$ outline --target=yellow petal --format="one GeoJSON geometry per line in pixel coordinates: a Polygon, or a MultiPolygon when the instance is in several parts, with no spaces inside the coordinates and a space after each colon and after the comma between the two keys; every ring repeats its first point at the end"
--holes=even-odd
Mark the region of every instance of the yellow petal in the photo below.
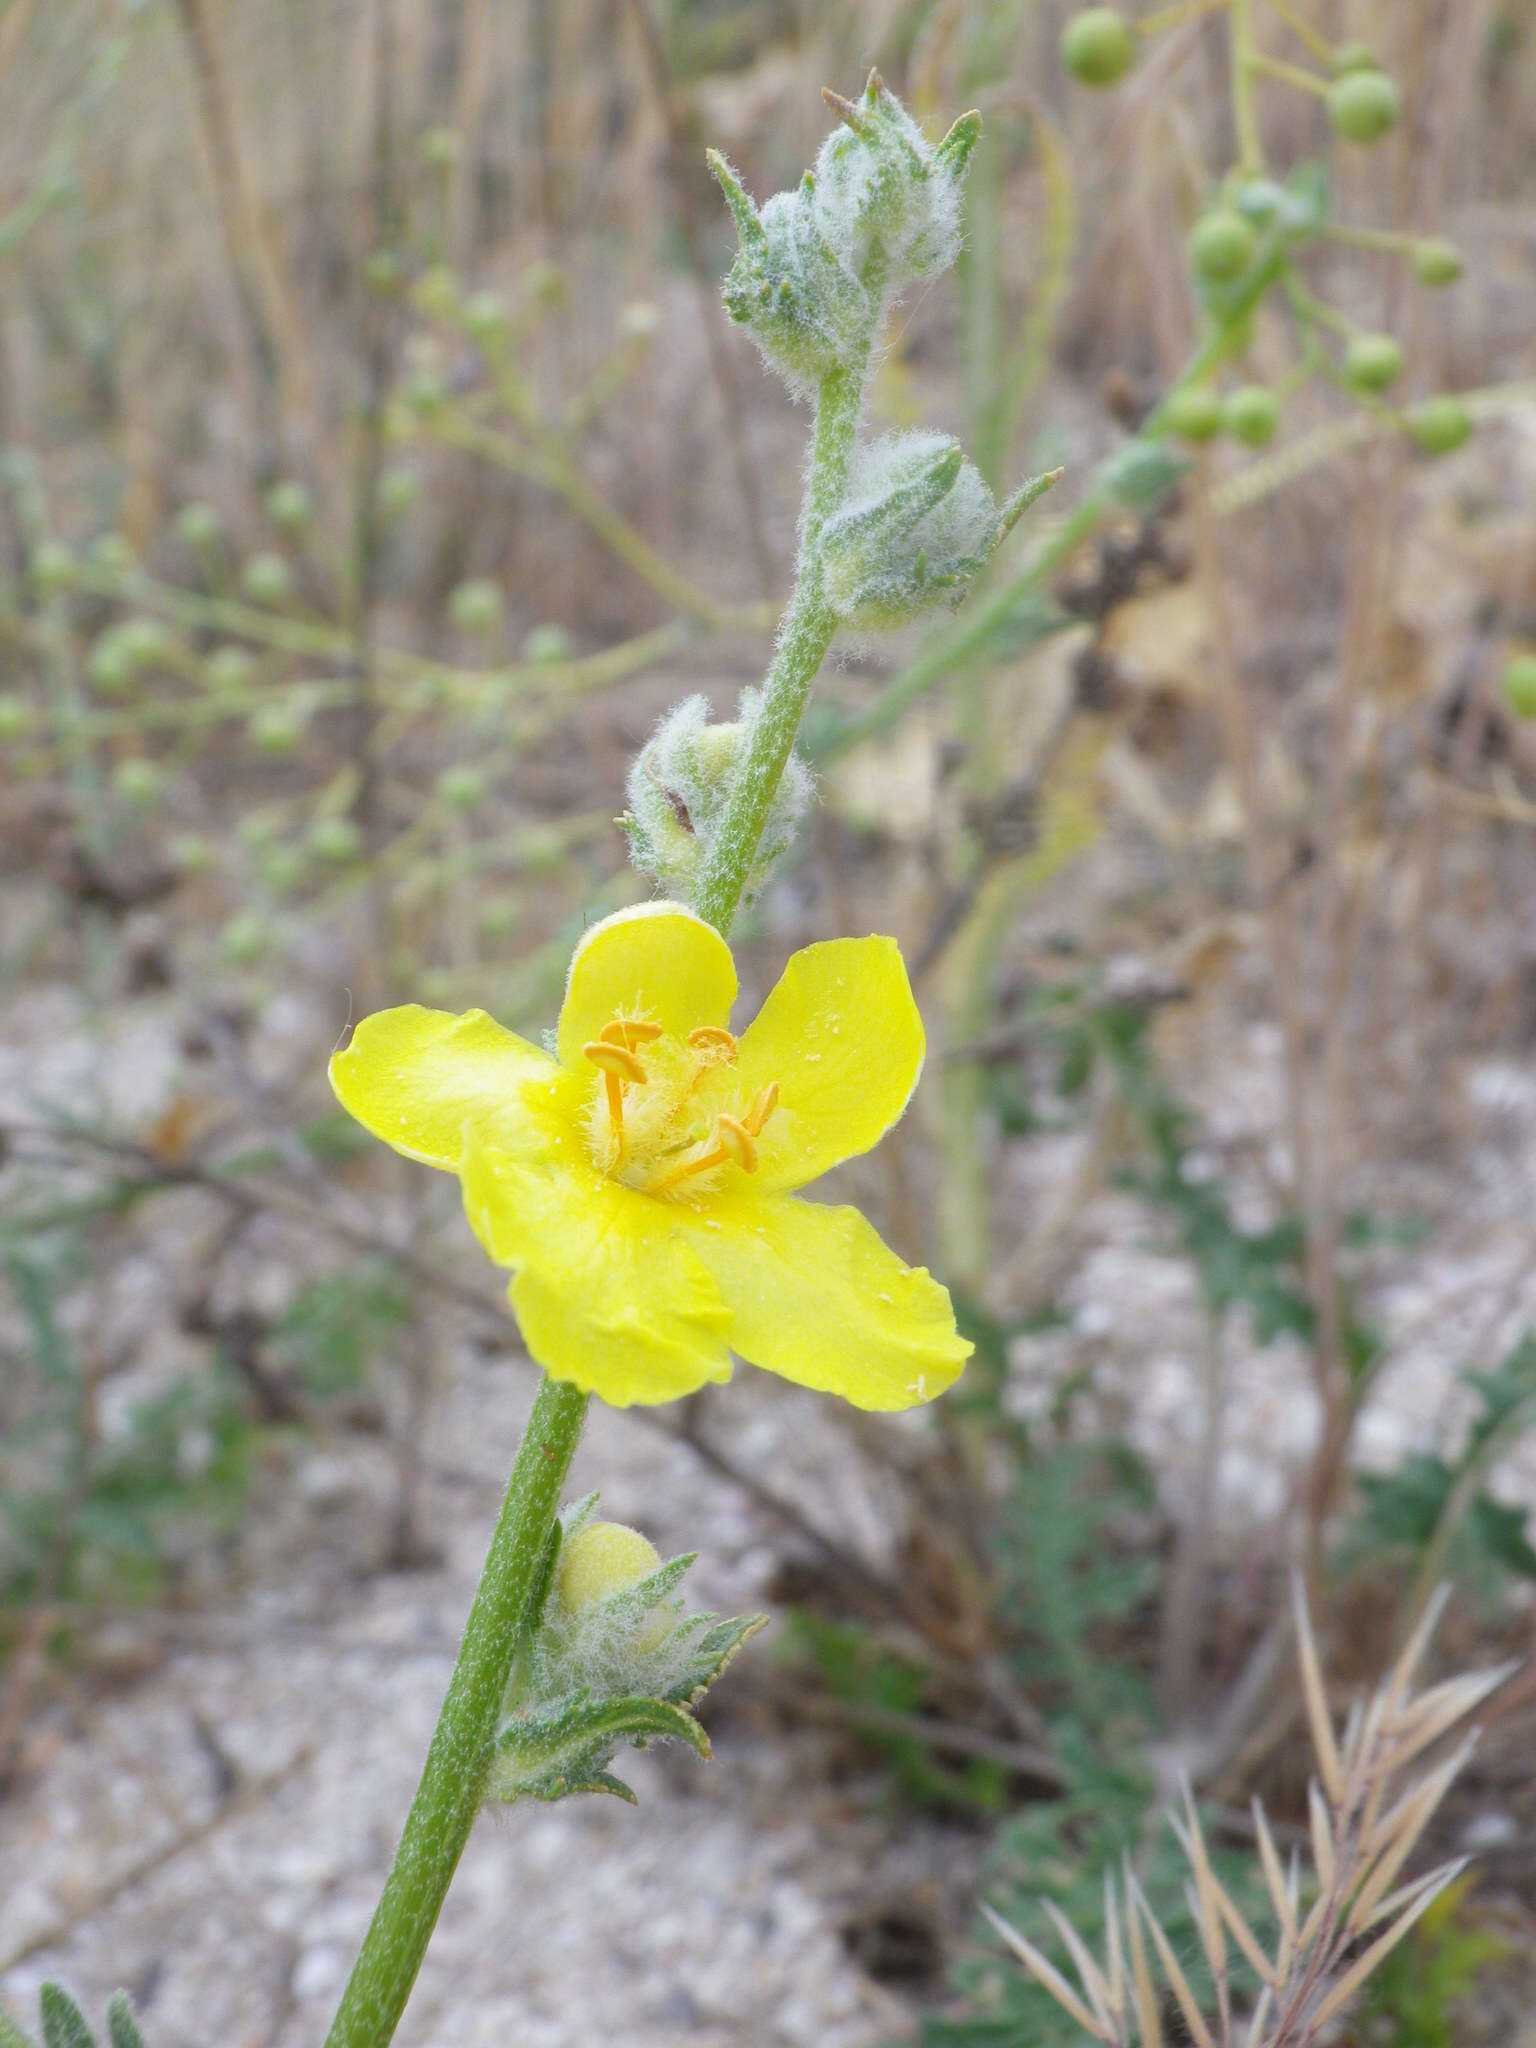
{"type": "Polygon", "coordinates": [[[898,946],[891,938],[874,936],[826,941],[796,952],[741,1041],[737,1077],[745,1101],[770,1080],[779,1083],[778,1105],[758,1138],[758,1187],[765,1191],[799,1188],[843,1160],[868,1151],[900,1117],[916,1084],[924,1056],[924,1031],[898,946]]]}
{"type": "Polygon", "coordinates": [[[603,1178],[593,1170],[578,1139],[549,1121],[542,1128],[544,1148],[540,1158],[477,1147],[466,1158],[462,1172],[466,1214],[491,1257],[517,1270],[508,1294],[529,1354],[548,1373],[620,1407],[669,1401],[731,1375],[727,1343],[729,1319],[712,1276],[690,1243],[677,1209],[603,1178]]]}
{"type": "Polygon", "coordinates": [[[677,1204],[731,1314],[729,1344],[743,1359],[809,1388],[835,1393],[861,1409],[900,1410],[940,1395],[955,1380],[973,1346],[958,1335],[948,1294],[924,1269],[905,1267],[858,1210],[745,1191],[702,1199],[697,1205],[677,1204]]]}
{"type": "Polygon", "coordinates": [[[368,1130],[410,1158],[453,1171],[459,1165],[466,1126],[473,1125],[493,1141],[512,1143],[525,1117],[524,1094],[530,1084],[549,1084],[558,1073],[548,1056],[499,1025],[481,1009],[457,1015],[410,1005],[379,1012],[360,1021],[346,1050],[333,1056],[328,1069],[332,1087],[342,1106],[368,1130]]]}
{"type": "Polygon", "coordinates": [[[557,1035],[560,1063],[574,1069],[579,1065],[583,1045],[598,1038],[603,1026],[617,1017],[642,1018],[680,1036],[700,1024],[725,1025],[738,987],[730,950],[718,933],[692,912],[671,902],[651,902],[619,911],[587,930],[573,954],[557,1035]]]}

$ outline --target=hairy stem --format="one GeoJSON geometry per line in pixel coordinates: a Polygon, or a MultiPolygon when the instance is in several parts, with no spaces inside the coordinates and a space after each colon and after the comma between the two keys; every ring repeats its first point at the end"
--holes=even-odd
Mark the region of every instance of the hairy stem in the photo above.
{"type": "Polygon", "coordinates": [[[569,1385],[542,1379],[507,1488],[426,1761],[378,1906],[326,2040],[326,2048],[380,2048],[392,2040],[481,1801],[521,1619],[585,1416],[588,1397],[569,1385]]]}
{"type": "Polygon", "coordinates": [[[843,494],[853,449],[862,394],[864,362],[829,374],[819,391],[804,507],[795,587],[782,621],[775,655],[769,668],[747,751],[737,771],[693,908],[724,933],[737,908],[769,811],[794,742],[809,692],[832,638],[836,620],[822,593],[820,531],[843,494]]]}

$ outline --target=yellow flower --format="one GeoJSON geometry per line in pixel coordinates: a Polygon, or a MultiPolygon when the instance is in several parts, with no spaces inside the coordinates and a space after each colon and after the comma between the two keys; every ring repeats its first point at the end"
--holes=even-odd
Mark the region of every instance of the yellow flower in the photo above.
{"type": "Polygon", "coordinates": [[[807,1203],[792,1193],[840,1161],[868,1150],[902,1114],[922,1066],[924,1035],[898,948],[889,938],[839,939],[800,950],[739,1040],[727,1026],[737,985],[730,949],[710,925],[674,903],[625,910],[589,929],[574,953],[552,1057],[475,1010],[459,1016],[409,1005],[367,1017],[329,1068],[337,1098],[367,1128],[407,1156],[459,1174],[468,1219],[491,1258],[514,1271],[509,1296],[530,1355],[549,1373],[620,1406],[669,1400],[730,1376],[729,1353],[866,1409],[897,1410],[936,1396],[956,1378],[971,1347],[957,1335],[948,1293],[923,1270],[903,1266],[856,1209],[807,1203]]]}

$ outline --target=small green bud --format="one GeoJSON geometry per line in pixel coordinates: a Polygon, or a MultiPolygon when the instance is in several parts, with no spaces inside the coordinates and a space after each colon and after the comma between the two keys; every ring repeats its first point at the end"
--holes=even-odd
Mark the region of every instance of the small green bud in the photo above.
{"type": "Polygon", "coordinates": [[[1459,448],[1467,439],[1471,430],[1470,416],[1461,401],[1447,394],[1429,399],[1414,407],[1406,416],[1407,431],[1420,452],[1430,457],[1442,456],[1459,448]]]}
{"type": "Polygon", "coordinates": [[[135,666],[122,643],[120,631],[114,628],[102,633],[93,645],[86,663],[87,678],[94,689],[103,696],[119,696],[127,689],[135,674],[135,666]]]}
{"type": "Polygon", "coordinates": [[[173,864],[182,875],[190,876],[208,871],[213,863],[213,853],[208,841],[198,834],[185,832],[173,835],[167,844],[167,851],[173,864]]]}
{"type": "Polygon", "coordinates": [[[491,579],[472,579],[459,583],[450,594],[448,605],[450,620],[459,631],[486,638],[497,631],[501,624],[504,611],[504,599],[500,587],[491,579]]]}
{"type": "Polygon", "coordinates": [[[485,776],[480,769],[468,763],[460,763],[445,769],[438,778],[437,791],[443,802],[455,810],[472,811],[483,801],[486,791],[485,776]]]}
{"type": "Polygon", "coordinates": [[[391,518],[400,516],[414,505],[420,494],[420,479],[412,469],[403,465],[393,465],[384,471],[379,484],[379,499],[382,510],[391,518]]]}
{"type": "Polygon", "coordinates": [[[247,559],[242,571],[242,586],[246,595],[253,603],[270,608],[280,607],[291,597],[293,588],[292,572],[285,558],[270,552],[260,552],[247,559]]]}
{"type": "Polygon", "coordinates": [[[421,418],[429,418],[442,410],[447,394],[441,377],[436,370],[425,365],[411,371],[404,382],[403,393],[404,404],[410,412],[421,418]]]}
{"type": "Polygon", "coordinates": [[[1451,285],[1460,278],[1463,268],[1462,254],[1454,243],[1444,238],[1428,238],[1415,243],[1412,252],[1412,263],[1416,279],[1426,287],[1435,288],[1451,285]]]}
{"type": "Polygon", "coordinates": [[[1397,86],[1384,72],[1368,68],[1351,71],[1336,80],[1327,91],[1327,108],[1332,127],[1343,137],[1364,147],[1376,143],[1395,126],[1401,112],[1401,100],[1397,86]]]}
{"type": "Polygon", "coordinates": [[[1135,38],[1129,24],[1117,9],[1105,5],[1082,10],[1068,18],[1060,36],[1059,53],[1063,68],[1077,83],[1099,89],[1114,84],[1130,69],[1135,57],[1135,38]]]}
{"type": "Polygon", "coordinates": [[[1500,685],[1503,696],[1515,715],[1524,720],[1536,719],[1536,653],[1521,653],[1511,657],[1504,670],[1500,685]]]}
{"type": "Polygon", "coordinates": [[[1260,228],[1270,227],[1287,216],[1293,201],[1285,186],[1270,178],[1251,178],[1235,186],[1231,193],[1231,204],[1243,219],[1260,228]]]}
{"type": "Polygon", "coordinates": [[[268,519],[277,527],[285,531],[298,531],[307,525],[313,514],[313,503],[309,492],[303,484],[293,480],[283,480],[273,485],[266,495],[265,508],[268,519]]]}
{"type": "Polygon", "coordinates": [[[130,756],[118,762],[113,771],[112,782],[114,790],[121,801],[136,808],[146,806],[154,800],[163,787],[163,775],[157,764],[141,756],[130,756]]]}
{"type": "Polygon", "coordinates": [[[1251,447],[1263,446],[1273,437],[1279,418],[1279,401],[1269,388],[1257,385],[1246,385],[1228,395],[1222,407],[1222,424],[1225,431],[1235,439],[1251,447]]]}
{"type": "Polygon", "coordinates": [[[308,718],[298,706],[286,703],[275,703],[261,707],[251,716],[246,729],[252,743],[259,751],[272,756],[283,756],[295,752],[303,741],[308,728],[308,718]]]}
{"type": "Polygon", "coordinates": [[[113,532],[99,536],[91,545],[91,558],[96,567],[107,573],[115,575],[125,574],[134,567],[135,558],[134,551],[125,536],[113,532]]]}
{"type": "Polygon", "coordinates": [[[274,894],[285,895],[298,888],[303,881],[306,870],[306,860],[302,849],[285,842],[280,842],[264,850],[259,863],[260,877],[266,888],[274,894]]]}
{"type": "Polygon", "coordinates": [[[933,432],[908,432],[861,446],[855,451],[843,504],[823,525],[821,550],[823,593],[838,616],[856,627],[898,626],[961,590],[994,550],[1001,536],[1001,515],[989,488],[954,438],[933,432]]]}
{"type": "Polygon", "coordinates": [[[267,921],[257,912],[249,910],[237,913],[224,926],[220,939],[220,951],[228,963],[238,966],[252,965],[265,953],[271,941],[271,932],[267,921]]]}
{"type": "Polygon", "coordinates": [[[221,538],[222,526],[215,508],[203,501],[193,501],[179,508],[174,521],[177,534],[186,545],[198,550],[204,550],[215,546],[221,538]]]}
{"type": "Polygon", "coordinates": [[[12,741],[22,738],[31,728],[34,722],[33,706],[25,699],[14,693],[8,692],[0,695],[0,742],[12,741]]]}
{"type": "Polygon", "coordinates": [[[1212,209],[1195,222],[1188,239],[1188,253],[1193,269],[1199,277],[1209,282],[1227,282],[1241,274],[1251,258],[1256,242],[1254,230],[1239,213],[1227,206],[1212,209]]]}
{"type": "Polygon", "coordinates": [[[1187,441],[1195,443],[1209,441],[1222,429],[1223,409],[1220,394],[1208,385],[1197,385],[1171,393],[1164,409],[1164,421],[1168,431],[1187,441]]]}
{"type": "Polygon", "coordinates": [[[1344,376],[1350,387],[1358,393],[1377,394],[1389,388],[1401,374],[1404,364],[1402,347],[1393,336],[1383,333],[1357,335],[1350,340],[1344,356],[1344,376]]]}
{"type": "Polygon", "coordinates": [[[420,138],[419,147],[422,161],[427,168],[439,172],[451,171],[458,163],[461,153],[460,137],[451,129],[437,125],[426,131],[420,138]]]}
{"type": "Polygon", "coordinates": [[[523,640],[520,652],[522,662],[529,665],[550,665],[570,660],[573,652],[571,636],[563,626],[552,623],[542,623],[531,628],[523,640]]]}
{"type": "Polygon", "coordinates": [[[444,321],[455,319],[462,309],[459,279],[450,266],[439,264],[425,270],[417,280],[411,292],[412,304],[428,318],[444,321]]]}
{"type": "Polygon", "coordinates": [[[150,668],[164,661],[170,649],[171,641],[168,631],[159,620],[137,614],[124,620],[117,629],[118,638],[128,660],[135,670],[150,668]]]}
{"type": "Polygon", "coordinates": [[[501,294],[491,290],[480,290],[471,295],[464,303],[462,311],[465,328],[473,340],[483,346],[492,346],[504,340],[510,325],[509,309],[501,294]]]}
{"type": "Polygon", "coordinates": [[[362,850],[363,834],[355,820],[344,817],[332,817],[316,820],[307,834],[306,843],[311,853],[318,859],[332,865],[344,865],[356,859],[362,850]]]}
{"type": "Polygon", "coordinates": [[[642,1533],[627,1525],[591,1520],[582,1525],[561,1545],[551,1594],[572,1617],[650,1575],[661,1563],[658,1551],[642,1533]]]}
{"type": "Polygon", "coordinates": [[[30,569],[34,584],[40,595],[47,597],[57,595],[69,589],[76,580],[77,572],[75,561],[69,550],[57,541],[42,541],[31,556],[30,569]]]}
{"type": "Polygon", "coordinates": [[[209,653],[204,663],[204,675],[207,686],[217,693],[233,693],[242,690],[249,682],[254,671],[254,658],[245,647],[231,643],[218,646],[209,653]]]}

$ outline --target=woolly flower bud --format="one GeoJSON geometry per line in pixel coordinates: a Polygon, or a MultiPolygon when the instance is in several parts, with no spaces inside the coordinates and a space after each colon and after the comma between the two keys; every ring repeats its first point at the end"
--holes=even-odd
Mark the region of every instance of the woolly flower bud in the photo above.
{"type": "Polygon", "coordinates": [[[1052,479],[1033,479],[1000,510],[986,482],[953,438],[935,432],[910,432],[883,438],[860,449],[855,456],[843,505],[826,521],[821,542],[823,592],[838,617],[858,628],[900,626],[945,598],[955,602],[1027,506],[1052,479]]]}
{"type": "MultiPolygon", "coordinates": [[[[677,900],[688,900],[696,884],[724,811],[738,761],[746,751],[759,706],[759,692],[743,691],[738,720],[711,725],[707,700],[696,694],[670,710],[632,765],[626,786],[629,808],[621,822],[629,839],[632,861],[677,900]]],[[[743,895],[748,901],[759,892],[772,867],[790,845],[813,792],[810,771],[796,755],[790,756],[769,809],[743,895]]]]}
{"type": "Polygon", "coordinates": [[[967,161],[980,131],[980,115],[964,114],[935,148],[874,72],[858,103],[829,92],[826,97],[845,125],[825,141],[814,166],[795,191],[777,194],[757,209],[722,156],[710,151],[709,160],[737,226],[740,251],[723,287],[726,311],[748,328],[767,358],[795,388],[812,388],[842,365],[863,363],[885,297],[912,281],[937,275],[954,260],[960,240],[960,193],[967,161]]]}
{"type": "Polygon", "coordinates": [[[639,1531],[627,1525],[602,1521],[588,1521],[573,1532],[560,1549],[552,1595],[572,1617],[612,1594],[625,1590],[657,1569],[661,1561],[653,1544],[639,1531]]]}

